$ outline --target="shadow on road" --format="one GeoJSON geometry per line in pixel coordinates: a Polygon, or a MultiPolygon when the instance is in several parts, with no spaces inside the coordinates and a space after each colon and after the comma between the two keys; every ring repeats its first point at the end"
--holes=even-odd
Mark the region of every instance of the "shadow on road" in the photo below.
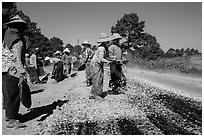
{"type": "Polygon", "coordinates": [[[56,109],[57,106],[61,107],[63,104],[68,102],[68,100],[63,100],[65,101],[59,100],[57,102],[55,101],[51,104],[44,106],[33,108],[30,109],[30,112],[26,113],[27,114],[22,115],[21,122],[23,122],[23,123],[36,118],[42,115],[44,115],[38,121],[42,121],[52,114],[54,109],[56,109]],[[45,115],[43,114],[47,114],[45,115]]]}
{"type": "Polygon", "coordinates": [[[31,94],[36,94],[44,91],[44,89],[39,89],[41,90],[32,91],[31,94]]]}

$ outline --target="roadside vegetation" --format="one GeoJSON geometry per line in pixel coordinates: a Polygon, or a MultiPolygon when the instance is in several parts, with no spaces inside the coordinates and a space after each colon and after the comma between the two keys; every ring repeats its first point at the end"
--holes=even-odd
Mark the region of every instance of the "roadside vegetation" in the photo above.
{"type": "Polygon", "coordinates": [[[149,60],[137,58],[129,57],[130,62],[127,66],[134,67],[136,66],[142,69],[153,70],[153,71],[164,72],[175,72],[180,73],[185,75],[185,74],[198,77],[202,77],[202,55],[200,54],[198,55],[193,55],[186,57],[182,57],[164,58],[159,58],[156,60],[149,60]]]}

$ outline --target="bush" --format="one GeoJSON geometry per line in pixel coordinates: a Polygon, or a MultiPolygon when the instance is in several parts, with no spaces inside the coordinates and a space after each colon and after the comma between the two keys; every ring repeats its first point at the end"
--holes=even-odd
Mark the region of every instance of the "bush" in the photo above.
{"type": "Polygon", "coordinates": [[[160,70],[166,71],[171,70],[175,70],[179,72],[187,74],[191,74],[199,76],[203,75],[202,74],[202,69],[200,69],[191,65],[194,65],[190,63],[189,60],[182,58],[178,57],[178,58],[171,59],[163,58],[155,60],[155,61],[136,58],[134,63],[140,68],[143,69],[160,70]]]}

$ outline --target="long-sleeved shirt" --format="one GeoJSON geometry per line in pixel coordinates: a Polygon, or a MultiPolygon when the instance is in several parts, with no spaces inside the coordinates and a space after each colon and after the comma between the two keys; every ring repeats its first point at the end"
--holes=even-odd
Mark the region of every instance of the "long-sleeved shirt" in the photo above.
{"type": "Polygon", "coordinates": [[[25,67],[22,62],[22,58],[21,56],[25,54],[22,54],[22,51],[23,43],[21,40],[19,41],[15,44],[14,44],[10,50],[9,50],[7,46],[3,47],[2,48],[2,72],[6,72],[13,76],[18,77],[20,77],[22,73],[25,73],[26,71],[25,67]]]}
{"type": "Polygon", "coordinates": [[[58,58],[50,58],[50,63],[54,64],[53,65],[53,70],[54,72],[56,68],[56,64],[59,62],[63,62],[58,58]]]}
{"type": "Polygon", "coordinates": [[[71,56],[65,54],[61,57],[63,58],[61,59],[64,65],[65,65],[71,64],[72,59],[71,56]]]}
{"type": "Polygon", "coordinates": [[[117,60],[122,60],[122,52],[121,48],[116,45],[112,45],[108,48],[109,52],[109,57],[113,59],[114,58],[117,60]]]}
{"type": "Polygon", "coordinates": [[[28,57],[25,58],[25,63],[26,67],[29,67],[30,65],[30,58],[28,57]]]}
{"type": "Polygon", "coordinates": [[[106,50],[103,46],[99,46],[101,47],[97,47],[99,48],[96,50],[94,55],[92,59],[92,62],[101,63],[106,63],[110,62],[106,59],[105,58],[107,54],[106,50]]]}
{"type": "Polygon", "coordinates": [[[91,49],[92,48],[87,47],[84,53],[84,61],[85,63],[91,61],[92,57],[93,57],[94,53],[91,49]]]}
{"type": "Polygon", "coordinates": [[[32,54],[30,58],[30,67],[34,67],[37,68],[37,56],[34,54],[32,54]]]}
{"type": "Polygon", "coordinates": [[[49,60],[51,61],[49,62],[54,64],[60,61],[62,61],[58,58],[52,58],[49,60]]]}

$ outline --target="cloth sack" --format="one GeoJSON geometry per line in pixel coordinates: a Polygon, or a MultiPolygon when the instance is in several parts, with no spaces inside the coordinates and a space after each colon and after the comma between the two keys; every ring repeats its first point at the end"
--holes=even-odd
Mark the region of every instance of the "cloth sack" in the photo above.
{"type": "Polygon", "coordinates": [[[31,94],[30,89],[24,77],[20,77],[19,82],[19,86],[20,100],[23,105],[27,108],[30,108],[32,104],[31,98],[31,94]]]}

